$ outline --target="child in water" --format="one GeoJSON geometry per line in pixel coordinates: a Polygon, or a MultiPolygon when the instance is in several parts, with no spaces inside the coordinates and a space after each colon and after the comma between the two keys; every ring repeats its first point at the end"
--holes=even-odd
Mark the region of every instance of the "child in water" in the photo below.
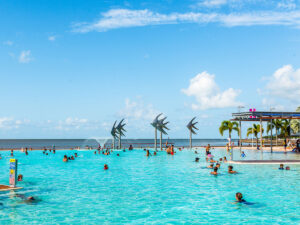
{"type": "Polygon", "coordinates": [[[106,164],[104,164],[104,170],[108,170],[108,165],[106,164]]]}
{"type": "Polygon", "coordinates": [[[243,197],[242,193],[238,192],[237,191],[235,198],[236,196],[236,202],[241,203],[246,202],[243,198],[243,197]]]}
{"type": "Polygon", "coordinates": [[[23,176],[24,175],[20,174],[18,176],[18,181],[23,181],[23,176]]]}
{"type": "Polygon", "coordinates": [[[218,167],[214,167],[214,171],[209,174],[215,175],[218,175],[217,170],[218,172],[218,167]]]}
{"type": "Polygon", "coordinates": [[[233,166],[229,165],[231,166],[228,166],[228,173],[233,174],[238,173],[235,171],[233,171],[233,166]]]}
{"type": "Polygon", "coordinates": [[[284,170],[284,165],[282,164],[280,164],[279,170],[284,170]]]}

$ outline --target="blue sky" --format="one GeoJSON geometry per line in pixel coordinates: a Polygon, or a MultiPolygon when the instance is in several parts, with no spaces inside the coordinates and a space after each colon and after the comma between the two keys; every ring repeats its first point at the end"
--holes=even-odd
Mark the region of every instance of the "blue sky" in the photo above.
{"type": "Polygon", "coordinates": [[[242,0],[140,1],[93,1],[25,0],[21,1],[1,1],[0,8],[1,19],[0,48],[0,76],[1,80],[0,97],[1,108],[0,115],[0,138],[74,138],[107,137],[114,121],[125,117],[127,122],[127,138],[152,138],[153,132],[150,123],[157,113],[163,112],[170,121],[169,138],[184,138],[188,136],[186,125],[192,117],[197,116],[200,127],[197,138],[219,138],[218,127],[222,120],[229,119],[232,112],[236,112],[239,105],[260,110],[265,110],[274,107],[278,110],[293,111],[300,103],[300,50],[300,2],[291,0],[266,1],[262,0],[242,0]]]}

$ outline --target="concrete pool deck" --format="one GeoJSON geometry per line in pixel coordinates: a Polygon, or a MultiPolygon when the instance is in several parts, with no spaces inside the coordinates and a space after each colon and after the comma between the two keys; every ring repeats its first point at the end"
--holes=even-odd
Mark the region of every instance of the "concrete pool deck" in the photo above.
{"type": "Polygon", "coordinates": [[[0,183],[0,191],[5,191],[18,190],[23,188],[21,187],[11,187],[7,185],[1,185],[0,183]]]}
{"type": "Polygon", "coordinates": [[[300,160],[234,160],[230,161],[227,161],[227,163],[236,164],[300,164],[300,160]]]}

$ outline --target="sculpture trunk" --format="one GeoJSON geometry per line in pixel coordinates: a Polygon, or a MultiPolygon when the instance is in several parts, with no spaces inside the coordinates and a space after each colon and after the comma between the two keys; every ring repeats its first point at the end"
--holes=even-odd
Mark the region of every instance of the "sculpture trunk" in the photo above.
{"type": "Polygon", "coordinates": [[[154,149],[157,150],[157,128],[155,128],[155,136],[154,145],[154,149]]]}
{"type": "Polygon", "coordinates": [[[189,139],[190,145],[190,149],[192,149],[192,131],[190,129],[190,141],[189,139]]]}
{"type": "Polygon", "coordinates": [[[162,150],[162,132],[160,132],[160,150],[162,150]]]}

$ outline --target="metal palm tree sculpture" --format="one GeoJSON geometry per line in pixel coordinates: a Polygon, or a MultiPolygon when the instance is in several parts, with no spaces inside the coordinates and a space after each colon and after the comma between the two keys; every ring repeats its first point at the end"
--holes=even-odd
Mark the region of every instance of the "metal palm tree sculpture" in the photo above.
{"type": "Polygon", "coordinates": [[[154,145],[155,151],[157,148],[157,131],[159,122],[158,118],[159,120],[159,117],[163,114],[161,113],[158,115],[157,115],[151,124],[155,129],[155,138],[154,143],[155,141],[154,145]]]}
{"type": "Polygon", "coordinates": [[[166,117],[160,120],[158,120],[158,128],[157,128],[160,132],[160,148],[162,151],[162,134],[163,134],[167,135],[167,131],[166,133],[165,129],[168,130],[170,129],[166,126],[169,122],[165,122],[165,121],[167,117],[166,117]]]}
{"type": "Polygon", "coordinates": [[[195,125],[199,122],[195,122],[193,121],[197,118],[195,116],[187,125],[188,130],[189,128],[190,134],[190,148],[192,148],[192,134],[196,134],[195,130],[194,129],[198,130],[198,129],[195,125]]]}
{"type": "Polygon", "coordinates": [[[113,126],[111,130],[111,134],[113,138],[112,142],[113,146],[113,150],[115,147],[115,140],[117,137],[117,132],[116,125],[117,121],[115,121],[113,126]]]}
{"type": "Polygon", "coordinates": [[[119,136],[119,149],[121,149],[121,137],[126,135],[123,133],[127,131],[126,130],[125,131],[124,126],[127,124],[123,123],[124,119],[122,119],[119,123],[116,128],[117,133],[119,136]]]}

